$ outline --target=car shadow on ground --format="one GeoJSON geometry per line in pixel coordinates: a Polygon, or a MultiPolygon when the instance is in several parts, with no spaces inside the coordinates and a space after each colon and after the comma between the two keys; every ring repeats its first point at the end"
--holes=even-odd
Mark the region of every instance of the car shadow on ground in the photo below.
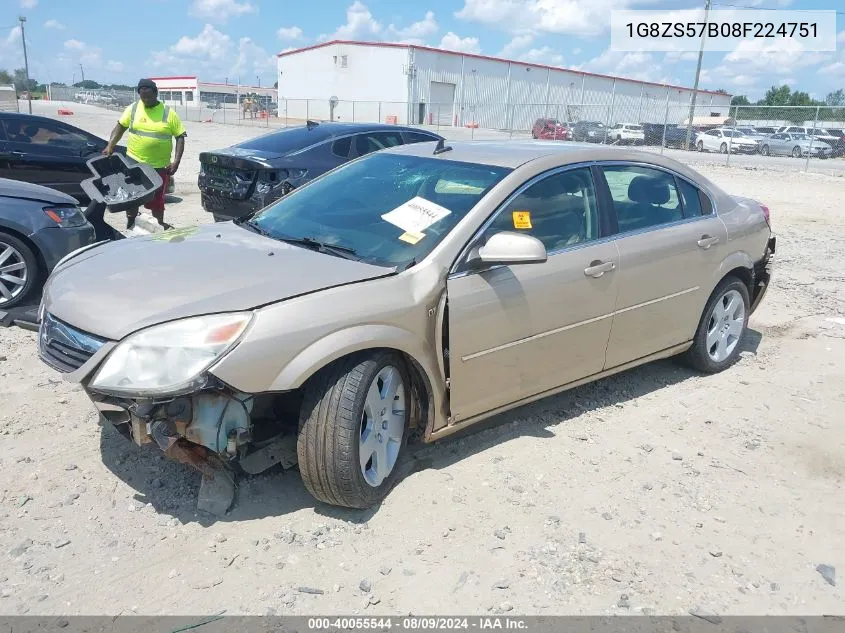
{"type": "MultiPolygon", "coordinates": [[[[378,512],[379,506],[363,510],[350,510],[316,502],[307,491],[296,468],[285,471],[277,466],[259,475],[239,478],[236,500],[231,510],[223,516],[213,516],[197,511],[196,504],[201,475],[191,467],[167,459],[156,446],[138,447],[107,423],[102,427],[100,445],[103,464],[120,480],[135,490],[134,501],[149,504],[161,515],[170,515],[183,524],[195,522],[205,527],[221,522],[239,522],[287,515],[310,507],[319,515],[353,524],[365,523],[378,512]]],[[[654,362],[541,400],[498,415],[431,445],[412,444],[398,474],[397,483],[419,472],[444,469],[472,455],[521,436],[548,438],[556,436],[549,428],[564,424],[586,412],[628,402],[665,387],[681,383],[701,375],[670,359],[654,362]]],[[[763,336],[759,332],[749,329],[743,343],[742,352],[755,354],[763,336]]]]}

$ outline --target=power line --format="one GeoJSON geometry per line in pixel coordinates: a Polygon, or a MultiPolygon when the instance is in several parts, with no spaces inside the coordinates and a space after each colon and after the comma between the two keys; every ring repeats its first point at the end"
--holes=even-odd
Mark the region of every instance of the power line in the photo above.
{"type": "MultiPolygon", "coordinates": [[[[779,9],[771,7],[754,7],[739,5],[713,2],[713,6],[725,7],[748,10],[786,11],[791,12],[816,12],[821,11],[830,12],[827,10],[796,9],[779,9]]],[[[833,11],[837,15],[845,15],[845,12],[841,11],[833,11]]]]}

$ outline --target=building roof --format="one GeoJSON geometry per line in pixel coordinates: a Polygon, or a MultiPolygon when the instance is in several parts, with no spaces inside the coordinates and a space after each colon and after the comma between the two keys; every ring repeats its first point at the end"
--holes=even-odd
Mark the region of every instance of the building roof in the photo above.
{"type": "MultiPolygon", "coordinates": [[[[151,81],[166,80],[195,80],[199,83],[207,85],[216,85],[237,87],[239,84],[230,82],[228,83],[203,81],[197,76],[170,76],[166,77],[150,77],[151,81]]],[[[276,90],[271,86],[254,86],[246,84],[240,84],[240,87],[245,89],[264,90],[276,90]]]]}
{"type": "MultiPolygon", "coordinates": [[[[461,57],[466,57],[508,63],[537,68],[564,71],[584,76],[597,77],[614,80],[622,80],[640,84],[656,86],[672,89],[689,90],[693,88],[656,82],[644,81],[618,76],[595,73],[562,67],[541,64],[479,54],[459,52],[435,47],[388,42],[374,42],[336,39],[317,44],[277,53],[278,58],[294,55],[302,52],[339,44],[388,48],[416,49],[461,57]]],[[[698,89],[697,93],[718,95],[730,97],[730,94],[702,89],[698,89]]]]}

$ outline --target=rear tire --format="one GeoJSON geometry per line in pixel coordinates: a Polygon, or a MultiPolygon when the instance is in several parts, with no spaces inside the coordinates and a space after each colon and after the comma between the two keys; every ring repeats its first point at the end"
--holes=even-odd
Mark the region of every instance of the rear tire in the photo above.
{"type": "Polygon", "coordinates": [[[316,499],[332,505],[362,509],[376,505],[385,498],[395,483],[406,444],[410,417],[410,379],[403,359],[394,352],[379,351],[359,353],[333,363],[316,374],[306,386],[300,415],[297,448],[299,467],[305,487],[316,499]]]}
{"type": "Polygon", "coordinates": [[[702,152],[704,152],[704,148],[703,141],[699,141],[697,144],[697,151],[702,152]]]}
{"type": "Polygon", "coordinates": [[[770,154],[770,150],[768,145],[763,145],[761,149],[761,154],[765,156],[769,156],[770,154]]]}
{"type": "Polygon", "coordinates": [[[728,276],[720,282],[709,298],[704,310],[694,337],[692,347],[683,354],[682,360],[692,368],[705,373],[717,373],[727,368],[737,360],[746,334],[748,319],[750,315],[750,301],[748,288],[741,280],[733,276],[728,276]]]}
{"type": "Polygon", "coordinates": [[[795,158],[800,158],[802,154],[800,146],[795,146],[792,151],[792,156],[795,158]]]}
{"type": "Polygon", "coordinates": [[[38,259],[30,247],[17,237],[0,231],[0,274],[8,279],[0,279],[0,310],[7,310],[24,302],[31,294],[40,275],[38,259]],[[13,278],[17,281],[8,281],[13,278]]]}
{"type": "Polygon", "coordinates": [[[720,146],[720,153],[725,154],[729,153],[728,152],[728,148],[726,143],[722,143],[720,146]]]}

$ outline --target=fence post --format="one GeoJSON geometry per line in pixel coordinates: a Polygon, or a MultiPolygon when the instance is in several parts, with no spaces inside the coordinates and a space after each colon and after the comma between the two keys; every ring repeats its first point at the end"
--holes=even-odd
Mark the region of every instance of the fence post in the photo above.
{"type": "Polygon", "coordinates": [[[355,100],[353,100],[352,103],[352,121],[354,124],[355,120],[355,100]]]}
{"type": "Polygon", "coordinates": [[[380,100],[378,103],[378,117],[377,122],[381,123],[382,121],[382,103],[380,100]]]}
{"type": "Polygon", "coordinates": [[[307,122],[310,118],[309,113],[309,106],[310,100],[306,99],[306,120],[307,122]]]}
{"type": "Polygon", "coordinates": [[[666,128],[668,124],[669,104],[670,91],[667,87],[666,103],[665,108],[663,130],[660,152],[661,156],[664,152],[666,133],[666,128]]]}
{"type": "MultiPolygon", "coordinates": [[[[726,166],[729,167],[730,165],[730,158],[732,149],[733,137],[734,136],[730,136],[728,141],[727,150],[728,148],[727,155],[726,166]]],[[[737,124],[737,119],[739,106],[737,105],[735,108],[734,122],[732,132],[735,133],[737,124]]],[[[728,110],[730,118],[730,106],[728,110]]]]}
{"type": "Polygon", "coordinates": [[[813,126],[813,135],[812,133],[805,166],[805,171],[808,171],[809,167],[809,163],[815,137],[815,133],[817,126],[819,114],[820,107],[818,105],[816,109],[813,126]]]}

